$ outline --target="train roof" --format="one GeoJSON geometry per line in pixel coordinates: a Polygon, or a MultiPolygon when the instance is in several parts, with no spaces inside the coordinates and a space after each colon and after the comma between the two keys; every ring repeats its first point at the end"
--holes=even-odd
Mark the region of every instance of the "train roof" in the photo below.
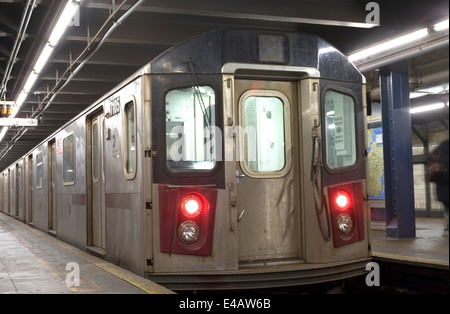
{"type": "Polygon", "coordinates": [[[262,64],[293,69],[297,67],[313,68],[318,70],[320,78],[357,83],[365,83],[365,78],[356,67],[346,56],[329,43],[317,36],[305,33],[295,33],[254,30],[236,29],[232,30],[219,30],[208,32],[190,39],[169,49],[150,62],[151,74],[180,73],[192,73],[193,71],[197,74],[225,73],[223,66],[227,64],[262,64]]]}

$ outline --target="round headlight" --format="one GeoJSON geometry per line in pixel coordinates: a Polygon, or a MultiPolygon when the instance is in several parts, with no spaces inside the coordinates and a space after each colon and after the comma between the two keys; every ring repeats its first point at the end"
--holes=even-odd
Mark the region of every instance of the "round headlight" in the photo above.
{"type": "Polygon", "coordinates": [[[352,230],[353,224],[351,217],[347,214],[342,214],[337,217],[337,225],[338,231],[344,234],[346,234],[350,232],[352,230]]]}
{"type": "Polygon", "coordinates": [[[184,242],[188,243],[192,243],[198,240],[199,236],[199,228],[197,224],[195,222],[191,221],[184,221],[180,226],[178,232],[179,238],[184,242]]]}

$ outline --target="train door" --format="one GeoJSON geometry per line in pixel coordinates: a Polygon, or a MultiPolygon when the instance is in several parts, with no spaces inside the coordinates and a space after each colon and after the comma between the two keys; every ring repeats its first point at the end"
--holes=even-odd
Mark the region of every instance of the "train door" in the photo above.
{"type": "Polygon", "coordinates": [[[49,145],[49,160],[48,158],[49,166],[49,214],[48,212],[49,225],[48,230],[52,232],[52,233],[56,233],[57,228],[57,201],[56,194],[57,196],[56,190],[57,184],[56,180],[57,176],[56,175],[57,171],[56,166],[56,144],[53,140],[49,145]]]}
{"type": "Polygon", "coordinates": [[[299,145],[298,137],[292,134],[299,134],[298,117],[297,82],[291,82],[252,80],[235,80],[235,109],[239,117],[240,133],[239,151],[240,157],[236,165],[237,187],[238,241],[238,251],[240,268],[260,262],[297,262],[302,259],[300,223],[301,215],[299,161],[299,145]]]}
{"type": "Polygon", "coordinates": [[[104,116],[102,112],[101,114],[94,116],[91,121],[90,133],[91,157],[91,200],[92,204],[91,211],[91,220],[92,246],[104,250],[106,249],[106,229],[105,196],[105,186],[103,154],[104,148],[102,131],[104,122],[104,116]]]}

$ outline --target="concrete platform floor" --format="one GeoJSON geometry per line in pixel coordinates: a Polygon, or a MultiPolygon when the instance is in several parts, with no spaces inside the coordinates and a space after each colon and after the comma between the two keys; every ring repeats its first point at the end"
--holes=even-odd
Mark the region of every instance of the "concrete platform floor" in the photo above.
{"type": "MultiPolygon", "coordinates": [[[[143,294],[147,293],[158,294],[167,294],[173,292],[153,282],[96,257],[29,226],[10,216],[0,213],[0,294],[35,294],[39,293],[52,294],[143,294]],[[74,266],[79,268],[79,285],[74,281],[77,270],[74,266]]],[[[371,223],[371,235],[372,255],[377,258],[409,264],[422,264],[445,269],[449,268],[449,236],[443,236],[443,220],[438,218],[416,218],[416,238],[398,239],[386,238],[385,221],[376,221],[371,223]]]]}
{"type": "Polygon", "coordinates": [[[0,212],[0,294],[45,294],[71,294],[75,293],[88,294],[165,294],[173,292],[148,280],[78,249],[4,214],[0,212]],[[79,282],[75,281],[79,277],[79,282]]]}
{"type": "Polygon", "coordinates": [[[423,264],[440,268],[449,268],[449,237],[443,235],[444,226],[443,225],[443,218],[434,218],[416,217],[416,237],[400,239],[386,237],[386,225],[385,221],[371,221],[371,234],[372,256],[379,258],[388,259],[392,261],[397,261],[406,263],[423,264]]]}

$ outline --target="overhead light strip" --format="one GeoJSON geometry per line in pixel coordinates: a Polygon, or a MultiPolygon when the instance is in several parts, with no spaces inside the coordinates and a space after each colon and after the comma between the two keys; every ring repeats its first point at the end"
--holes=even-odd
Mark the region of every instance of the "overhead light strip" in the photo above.
{"type": "MultiPolygon", "coordinates": [[[[419,30],[412,32],[396,38],[385,41],[349,55],[348,57],[350,61],[355,62],[383,52],[409,44],[422,39],[431,34],[427,28],[424,28],[419,30]]],[[[440,22],[433,25],[433,32],[440,32],[449,28],[449,19],[440,22]]]]}
{"type": "Polygon", "coordinates": [[[449,19],[446,20],[438,23],[433,26],[435,31],[441,31],[447,29],[449,29],[449,19]]]}
{"type": "Polygon", "coordinates": [[[425,112],[440,109],[444,108],[445,104],[443,103],[434,103],[436,104],[431,104],[417,107],[409,109],[411,114],[425,112]]]}
{"type": "Polygon", "coordinates": [[[53,29],[48,41],[42,50],[32,70],[27,79],[23,89],[16,100],[16,106],[12,116],[13,117],[15,116],[31,91],[37,79],[47,63],[50,57],[61,38],[72,21],[82,1],[83,0],[69,0],[53,29]]]}
{"type": "MultiPolygon", "coordinates": [[[[23,89],[19,94],[15,102],[16,103],[11,118],[14,118],[17,114],[20,108],[26,100],[39,76],[47,63],[50,57],[61,38],[72,21],[80,6],[83,0],[68,0],[64,9],[52,31],[48,41],[40,53],[39,57],[36,62],[26,80],[23,89]]],[[[0,143],[5,135],[8,128],[4,127],[0,133],[0,143]]]]}
{"type": "Polygon", "coordinates": [[[409,34],[375,45],[361,51],[353,54],[348,57],[350,61],[354,62],[354,61],[363,59],[370,56],[392,49],[412,42],[423,38],[429,34],[426,28],[419,30],[409,34]]]}

